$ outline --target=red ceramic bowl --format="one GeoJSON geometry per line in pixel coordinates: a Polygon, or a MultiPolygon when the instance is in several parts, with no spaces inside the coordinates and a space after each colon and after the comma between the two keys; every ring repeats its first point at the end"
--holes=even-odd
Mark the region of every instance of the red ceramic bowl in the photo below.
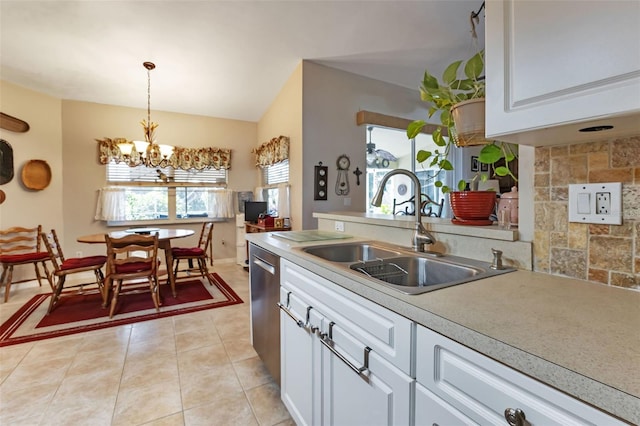
{"type": "Polygon", "coordinates": [[[450,192],[450,203],[454,216],[459,219],[466,220],[480,220],[487,219],[494,211],[496,203],[496,193],[493,191],[464,191],[460,192],[450,192]]]}

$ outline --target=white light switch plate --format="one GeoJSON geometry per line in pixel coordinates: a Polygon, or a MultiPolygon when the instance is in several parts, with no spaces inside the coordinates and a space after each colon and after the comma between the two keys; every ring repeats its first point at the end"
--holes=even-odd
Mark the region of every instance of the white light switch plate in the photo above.
{"type": "Polygon", "coordinates": [[[573,222],[622,225],[622,183],[616,182],[611,183],[583,184],[573,184],[569,185],[569,221],[573,222]]]}

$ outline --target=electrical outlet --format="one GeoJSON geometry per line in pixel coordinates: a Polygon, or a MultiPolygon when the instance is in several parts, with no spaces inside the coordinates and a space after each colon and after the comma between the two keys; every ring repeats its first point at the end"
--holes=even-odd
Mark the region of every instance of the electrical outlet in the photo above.
{"type": "Polygon", "coordinates": [[[596,214],[601,215],[606,215],[610,213],[611,209],[611,192],[596,192],[596,214]]]}
{"type": "Polygon", "coordinates": [[[616,182],[609,183],[581,184],[570,184],[569,187],[568,213],[570,222],[603,224],[618,225],[622,225],[622,183],[616,182]]]}
{"type": "Polygon", "coordinates": [[[344,232],[344,222],[340,221],[335,221],[335,230],[339,232],[344,232]]]}

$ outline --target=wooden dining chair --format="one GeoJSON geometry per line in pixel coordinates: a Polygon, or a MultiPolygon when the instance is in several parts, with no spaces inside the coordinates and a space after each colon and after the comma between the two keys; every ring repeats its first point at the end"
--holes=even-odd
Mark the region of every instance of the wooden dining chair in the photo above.
{"type": "Polygon", "coordinates": [[[210,257],[211,264],[213,264],[213,258],[211,249],[214,224],[213,222],[203,222],[198,244],[196,247],[175,247],[171,248],[173,261],[174,277],[178,277],[178,272],[185,272],[189,273],[193,271],[197,270],[202,277],[207,279],[211,285],[213,285],[210,278],[207,263],[207,257],[210,257]],[[188,260],[189,269],[179,270],[179,265],[181,260],[188,260]],[[198,268],[194,268],[194,259],[198,264],[198,268]]]}
{"type": "MultiPolygon", "coordinates": [[[[9,300],[10,288],[12,284],[31,281],[35,278],[22,279],[17,281],[13,281],[13,272],[15,266],[33,264],[35,269],[36,277],[40,286],[42,286],[42,276],[37,263],[41,263],[45,268],[45,264],[50,258],[48,252],[41,250],[41,225],[33,228],[17,227],[12,227],[5,230],[0,230],[0,264],[2,267],[2,273],[0,277],[0,287],[4,286],[5,290],[4,301],[5,303],[9,300]]],[[[49,281],[49,283],[53,290],[52,281],[47,277],[45,272],[45,276],[49,281]]]]}
{"type": "Polygon", "coordinates": [[[101,268],[106,264],[107,256],[103,255],[90,256],[74,258],[65,258],[64,254],[55,230],[53,228],[49,234],[41,233],[42,240],[47,250],[51,262],[53,266],[53,270],[50,274],[46,265],[44,265],[45,272],[53,286],[53,290],[47,314],[51,312],[60,299],[61,293],[64,288],[82,288],[88,285],[96,284],[103,300],[103,306],[106,306],[104,290],[104,276],[101,268]],[[95,274],[95,282],[89,284],[85,281],[68,286],[66,280],[69,275],[82,273],[91,271],[95,274]]]}
{"type": "Polygon", "coordinates": [[[158,238],[157,234],[149,235],[142,235],[134,234],[125,236],[121,238],[112,238],[105,233],[105,240],[107,247],[107,275],[104,288],[105,300],[108,300],[109,294],[113,289],[110,310],[110,319],[115,313],[119,295],[129,292],[147,291],[144,281],[146,279],[156,311],[159,311],[160,299],[157,273],[158,267],[158,238]],[[127,282],[127,291],[123,292],[123,282],[127,282]]]}

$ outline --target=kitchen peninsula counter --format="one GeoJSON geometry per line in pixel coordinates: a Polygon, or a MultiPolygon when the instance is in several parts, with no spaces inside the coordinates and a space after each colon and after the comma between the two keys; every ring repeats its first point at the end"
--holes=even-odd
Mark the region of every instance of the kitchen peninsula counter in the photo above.
{"type": "Polygon", "coordinates": [[[629,422],[640,425],[640,293],[579,280],[522,270],[418,295],[406,295],[374,283],[354,272],[296,249],[307,246],[372,240],[358,237],[342,240],[299,243],[267,233],[247,235],[247,239],[349,290],[538,380],[629,422]]]}

